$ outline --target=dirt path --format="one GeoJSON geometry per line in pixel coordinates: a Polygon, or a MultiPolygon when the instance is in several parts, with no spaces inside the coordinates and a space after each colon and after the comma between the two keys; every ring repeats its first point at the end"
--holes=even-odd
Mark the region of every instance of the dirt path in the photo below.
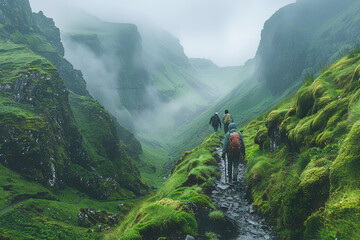
{"type": "MultiPolygon", "coordinates": [[[[232,236],[227,237],[223,235],[222,239],[225,240],[270,240],[274,240],[278,239],[270,227],[265,224],[264,219],[258,216],[252,208],[250,203],[246,195],[247,189],[245,181],[245,166],[242,162],[239,167],[238,183],[235,185],[230,185],[225,183],[224,165],[224,160],[220,159],[219,165],[221,172],[221,177],[220,181],[215,181],[215,188],[212,192],[211,198],[224,213],[237,227],[238,231],[236,237],[232,236]]],[[[216,149],[221,159],[221,148],[216,149]]]]}

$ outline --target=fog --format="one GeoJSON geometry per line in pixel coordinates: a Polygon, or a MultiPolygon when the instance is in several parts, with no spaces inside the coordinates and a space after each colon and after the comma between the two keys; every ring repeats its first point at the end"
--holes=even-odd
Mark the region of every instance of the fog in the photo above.
{"type": "MultiPolygon", "coordinates": [[[[161,41],[166,37],[166,44],[171,44],[172,51],[176,51],[177,56],[187,61],[186,56],[209,59],[219,66],[239,66],[255,55],[260,39],[261,30],[265,21],[278,9],[295,0],[255,0],[251,1],[235,0],[216,1],[164,0],[142,1],[108,0],[79,0],[75,1],[65,0],[30,0],[31,5],[34,12],[43,11],[46,16],[53,18],[60,30],[80,22],[90,25],[97,22],[88,13],[104,21],[112,22],[133,23],[143,30],[143,51],[136,61],[146,69],[151,79],[152,75],[148,65],[156,66],[158,61],[168,61],[160,52],[163,48],[161,41]],[[178,38],[186,53],[182,53],[183,49],[177,43],[177,39],[173,38],[170,34],[178,38]],[[149,40],[146,33],[146,29],[155,38],[149,40]],[[165,29],[169,34],[159,29],[165,29]],[[153,39],[160,39],[159,42],[153,39]]],[[[160,100],[158,91],[151,83],[150,78],[144,94],[150,107],[131,113],[121,105],[121,101],[119,81],[121,77],[121,62],[113,52],[107,50],[98,55],[89,47],[67,38],[66,34],[62,34],[62,39],[65,49],[65,56],[75,67],[83,72],[89,92],[123,125],[131,130],[136,134],[146,138],[160,136],[171,137],[168,133],[191,119],[209,106],[212,92],[217,92],[217,97],[230,91],[229,87],[234,85],[221,82],[214,86],[208,86],[191,76],[186,76],[193,83],[195,91],[189,91],[168,101],[160,100]]],[[[111,49],[105,41],[101,44],[111,49]]],[[[100,42],[106,40],[99,38],[100,42]]]]}
{"type": "Polygon", "coordinates": [[[259,43],[261,30],[265,21],[276,11],[283,6],[296,1],[294,0],[216,0],[170,0],[75,0],[29,0],[34,11],[42,10],[48,16],[54,18],[58,26],[64,20],[68,19],[68,13],[71,8],[80,8],[104,20],[114,22],[129,22],[134,23],[149,22],[168,31],[179,39],[185,50],[186,56],[211,59],[215,63],[220,66],[236,66],[242,64],[255,55],[257,47],[259,43]]]}

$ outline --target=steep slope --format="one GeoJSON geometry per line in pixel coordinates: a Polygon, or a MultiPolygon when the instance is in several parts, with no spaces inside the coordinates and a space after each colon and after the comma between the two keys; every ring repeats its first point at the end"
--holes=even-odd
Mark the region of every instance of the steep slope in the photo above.
{"type": "Polygon", "coordinates": [[[127,217],[117,229],[111,233],[106,235],[105,239],[160,239],[164,238],[175,239],[185,239],[187,234],[204,239],[214,239],[216,235],[212,232],[227,229],[231,229],[231,225],[213,203],[208,195],[212,187],[213,183],[220,175],[218,170],[216,158],[219,156],[215,148],[220,144],[219,139],[215,134],[208,137],[198,146],[190,151],[185,152],[178,160],[172,170],[172,174],[156,193],[143,201],[134,207],[127,217]]]}
{"type": "Polygon", "coordinates": [[[343,55],[358,44],[359,28],[359,13],[360,5],[358,1],[352,0],[339,1],[333,0],[300,0],[295,3],[284,7],[277,11],[264,25],[261,35],[261,40],[255,58],[245,64],[244,68],[254,68],[252,75],[245,77],[245,81],[240,81],[232,86],[233,90],[222,99],[213,104],[210,108],[188,125],[181,129],[178,138],[177,145],[184,144],[190,148],[197,144],[202,137],[206,136],[206,122],[215,111],[223,114],[225,109],[228,109],[234,118],[235,122],[242,126],[263,112],[297,91],[308,77],[319,75],[321,70],[343,55]]]}
{"type": "MultiPolygon", "coordinates": [[[[97,169],[105,176],[117,176],[116,172],[122,172],[122,177],[118,176],[118,181],[126,188],[137,193],[144,187],[139,178],[139,175],[130,158],[126,156],[125,148],[129,154],[136,159],[142,151],[140,144],[128,130],[117,124],[105,109],[96,101],[90,96],[86,89],[85,81],[82,76],[82,74],[79,70],[75,70],[71,64],[63,58],[61,50],[58,54],[40,53],[49,59],[57,67],[67,86],[74,93],[70,95],[70,104],[75,115],[80,131],[86,139],[86,148],[93,162],[97,165],[97,169]],[[119,145],[119,138],[124,145],[119,145]],[[112,161],[104,165],[108,160],[112,161]]],[[[59,30],[55,26],[53,20],[46,18],[41,12],[34,15],[42,34],[51,42],[53,46],[61,46],[59,30]]]]}
{"type": "Polygon", "coordinates": [[[160,135],[156,131],[148,132],[154,128],[159,129],[159,126],[153,127],[149,126],[149,118],[155,123],[165,118],[166,126],[161,128],[169,129],[192,118],[195,111],[201,107],[208,105],[212,98],[207,86],[201,86],[193,76],[193,71],[178,41],[167,32],[149,27],[138,27],[132,24],[103,22],[92,16],[82,13],[74,13],[77,17],[70,22],[63,23],[62,28],[63,37],[67,51],[67,57],[79,67],[85,75],[89,90],[118,120],[123,125],[133,130],[143,138],[148,138],[148,134],[160,135]]]}
{"type": "MultiPolygon", "coordinates": [[[[155,178],[158,186],[164,176],[163,165],[172,149],[171,141],[175,138],[175,130],[188,123],[211,105],[218,98],[229,92],[234,82],[241,78],[242,68],[220,68],[215,65],[207,69],[192,66],[178,40],[167,32],[150,26],[136,26],[132,24],[104,22],[90,15],[82,13],[75,13],[76,17],[70,17],[71,22],[62,23],[62,36],[68,57],[84,74],[89,91],[100,102],[116,117],[119,123],[132,130],[141,141],[143,145],[144,152],[141,156],[142,162],[138,162],[138,167],[147,181],[154,185],[155,178]]],[[[181,148],[176,154],[180,154],[185,150],[181,148]]],[[[176,159],[177,155],[170,157],[176,159]]]]}
{"type": "Polygon", "coordinates": [[[304,0],[300,0],[295,3],[288,6],[284,7],[274,14],[265,24],[262,32],[260,44],[255,58],[259,62],[258,73],[258,78],[263,80],[274,95],[278,94],[297,83],[303,74],[313,74],[317,72],[324,66],[333,62],[358,43],[359,28],[360,20],[358,13],[360,6],[359,2],[354,0],[346,0],[342,1],[330,0],[318,0],[314,1],[304,0]]]}
{"type": "Polygon", "coordinates": [[[247,167],[248,171],[247,179],[252,189],[254,204],[259,211],[268,216],[283,236],[289,239],[358,239],[360,235],[359,228],[359,175],[357,174],[359,166],[358,148],[359,124],[360,119],[359,110],[359,77],[360,55],[359,50],[356,50],[327,69],[315,80],[310,78],[295,95],[277,106],[273,110],[251,122],[246,126],[244,134],[248,147],[247,167]]]}
{"type": "MultiPolygon", "coordinates": [[[[146,191],[147,187],[142,180],[130,156],[137,158],[141,151],[141,146],[125,128],[116,128],[117,124],[104,108],[88,94],[80,72],[73,69],[72,65],[61,56],[63,49],[59,33],[52,20],[47,18],[41,13],[33,15],[28,1],[18,0],[7,1],[0,1],[0,89],[0,102],[1,106],[0,121],[0,151],[1,191],[0,204],[1,224],[0,237],[20,239],[33,238],[47,238],[55,231],[69,239],[81,239],[83,230],[79,225],[76,215],[80,207],[75,204],[86,198],[88,203],[80,206],[87,207],[98,206],[105,210],[107,205],[93,199],[114,200],[131,198],[146,191]],[[118,133],[122,134],[127,144],[133,141],[138,144],[129,150],[119,141],[118,133]],[[71,226],[75,228],[74,232],[70,231],[71,226]],[[44,231],[37,231],[40,227],[44,231]]],[[[111,211],[116,211],[116,203],[109,202],[111,211]]]]}

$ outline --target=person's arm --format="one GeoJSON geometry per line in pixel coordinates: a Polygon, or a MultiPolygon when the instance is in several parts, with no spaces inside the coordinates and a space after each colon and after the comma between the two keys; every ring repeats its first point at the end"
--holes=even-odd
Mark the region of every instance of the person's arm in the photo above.
{"type": "Polygon", "coordinates": [[[222,150],[224,154],[227,150],[229,135],[231,134],[227,133],[225,136],[225,138],[223,144],[223,149],[222,150]]]}
{"type": "Polygon", "coordinates": [[[234,120],[232,116],[231,117],[232,122],[233,124],[234,120]]]}
{"type": "Polygon", "coordinates": [[[242,134],[239,130],[238,134],[239,133],[243,148],[242,149],[242,153],[245,157],[246,152],[246,148],[243,138],[242,134]]]}
{"type": "Polygon", "coordinates": [[[223,144],[222,154],[222,158],[225,158],[225,155],[227,151],[228,140],[229,138],[229,134],[228,132],[225,136],[225,138],[223,144]]]}

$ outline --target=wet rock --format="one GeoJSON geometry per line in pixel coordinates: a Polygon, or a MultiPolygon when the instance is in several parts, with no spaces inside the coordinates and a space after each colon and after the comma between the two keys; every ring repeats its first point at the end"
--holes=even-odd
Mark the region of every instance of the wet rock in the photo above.
{"type": "Polygon", "coordinates": [[[220,238],[226,240],[232,239],[243,240],[267,240],[271,239],[272,240],[277,239],[268,227],[264,224],[264,220],[257,215],[247,197],[247,188],[245,180],[245,171],[246,167],[245,164],[239,164],[239,170],[238,181],[234,184],[229,184],[225,183],[224,162],[221,158],[219,162],[219,167],[221,171],[221,181],[215,181],[214,184],[215,190],[213,190],[211,197],[214,202],[220,209],[224,211],[225,216],[237,227],[236,235],[225,237],[223,236],[227,234],[223,231],[219,233],[224,237],[220,238]]]}
{"type": "Polygon", "coordinates": [[[187,235],[185,239],[186,240],[195,240],[195,238],[189,235],[187,235]]]}
{"type": "Polygon", "coordinates": [[[222,190],[226,190],[229,189],[230,185],[226,184],[223,184],[221,183],[217,185],[218,188],[222,190]]]}
{"type": "Polygon", "coordinates": [[[101,227],[100,223],[112,226],[116,225],[118,222],[118,218],[117,214],[108,213],[105,211],[97,211],[93,209],[86,208],[81,208],[78,214],[77,215],[79,222],[79,226],[90,227],[96,225],[100,225],[101,227]]]}
{"type": "Polygon", "coordinates": [[[247,222],[253,225],[257,225],[256,222],[253,221],[249,219],[248,218],[247,222]]]}
{"type": "Polygon", "coordinates": [[[213,189],[212,194],[218,194],[219,192],[215,190],[214,191],[213,189]]]}

